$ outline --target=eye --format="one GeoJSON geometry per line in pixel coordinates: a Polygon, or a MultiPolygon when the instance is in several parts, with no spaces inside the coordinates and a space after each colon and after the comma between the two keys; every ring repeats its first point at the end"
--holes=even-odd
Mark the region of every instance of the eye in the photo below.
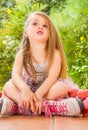
{"type": "Polygon", "coordinates": [[[44,28],[48,28],[48,25],[46,24],[43,25],[44,28]]]}
{"type": "Polygon", "coordinates": [[[36,26],[38,23],[37,22],[33,22],[32,25],[36,26]]]}

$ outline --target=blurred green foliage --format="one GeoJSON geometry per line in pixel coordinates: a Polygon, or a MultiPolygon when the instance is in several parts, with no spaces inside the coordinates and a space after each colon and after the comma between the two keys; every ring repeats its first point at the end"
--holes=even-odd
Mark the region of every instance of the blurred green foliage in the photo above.
{"type": "Polygon", "coordinates": [[[62,11],[58,11],[58,9],[54,8],[52,8],[51,16],[52,18],[55,17],[56,19],[54,21],[58,28],[60,32],[61,37],[63,42],[67,57],[68,65],[68,71],[69,75],[74,81],[75,82],[82,88],[88,88],[88,54],[88,1],[86,0],[77,0],[79,1],[73,0],[67,0],[62,11]],[[53,13],[55,10],[55,14],[53,13]]]}
{"type": "Polygon", "coordinates": [[[15,56],[17,50],[20,46],[23,30],[24,26],[24,22],[28,14],[34,11],[39,10],[46,12],[51,18],[55,24],[61,37],[63,43],[67,58],[68,66],[68,71],[69,75],[80,87],[81,88],[88,88],[88,58],[87,56],[88,46],[88,1],[86,0],[50,0],[52,1],[44,0],[18,0],[14,1],[8,0],[9,1],[3,0],[5,1],[1,0],[0,5],[1,10],[0,11],[0,20],[1,18],[0,25],[0,88],[1,90],[4,84],[11,76],[11,72],[15,56]],[[9,3],[9,4],[6,3],[10,2],[9,3]]]}

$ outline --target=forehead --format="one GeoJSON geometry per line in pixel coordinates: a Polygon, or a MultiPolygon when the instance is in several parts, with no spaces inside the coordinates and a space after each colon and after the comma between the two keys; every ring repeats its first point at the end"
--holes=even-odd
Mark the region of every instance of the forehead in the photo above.
{"type": "Polygon", "coordinates": [[[38,15],[32,15],[30,19],[30,21],[40,21],[48,24],[49,23],[48,19],[44,16],[38,15]]]}

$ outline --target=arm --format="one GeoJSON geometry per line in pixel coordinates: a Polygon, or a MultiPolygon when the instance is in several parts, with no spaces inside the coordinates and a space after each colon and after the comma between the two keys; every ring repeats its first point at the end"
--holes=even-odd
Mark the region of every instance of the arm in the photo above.
{"type": "Polygon", "coordinates": [[[52,88],[52,85],[56,82],[60,72],[61,66],[61,59],[59,51],[55,51],[53,63],[49,71],[48,77],[46,79],[39,89],[35,92],[37,93],[35,93],[38,98],[42,98],[49,90],[51,86],[52,88]]]}
{"type": "Polygon", "coordinates": [[[19,51],[16,56],[15,59],[14,66],[13,64],[12,76],[12,80],[13,82],[20,91],[26,86],[26,85],[22,78],[22,74],[23,64],[23,55],[22,51],[19,51]]]}
{"type": "Polygon", "coordinates": [[[19,51],[16,56],[13,68],[12,73],[12,80],[15,85],[19,90],[21,95],[21,102],[24,107],[29,108],[29,104],[31,107],[32,111],[34,111],[34,104],[33,100],[36,98],[34,93],[30,90],[29,86],[26,84],[22,78],[23,64],[23,52],[21,51],[19,51]]]}

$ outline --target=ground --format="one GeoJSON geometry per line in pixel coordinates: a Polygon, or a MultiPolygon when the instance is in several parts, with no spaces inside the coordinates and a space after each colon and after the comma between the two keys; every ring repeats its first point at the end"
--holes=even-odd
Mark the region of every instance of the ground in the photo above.
{"type": "Polygon", "coordinates": [[[50,118],[50,117],[41,116],[35,117],[24,116],[20,116],[16,115],[17,116],[12,116],[1,118],[0,119],[0,130],[88,130],[88,117],[72,117],[58,116],[54,116],[50,118]]]}

